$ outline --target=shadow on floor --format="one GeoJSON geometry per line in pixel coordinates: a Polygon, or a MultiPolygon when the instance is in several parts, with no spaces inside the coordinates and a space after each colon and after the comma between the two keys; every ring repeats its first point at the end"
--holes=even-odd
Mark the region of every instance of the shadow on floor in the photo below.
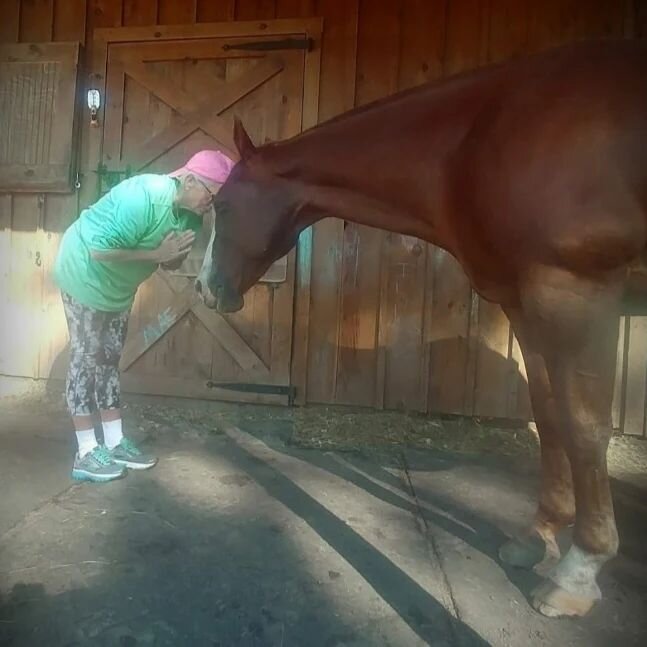
{"type": "MultiPolygon", "coordinates": [[[[0,646],[58,645],[193,645],[226,646],[307,645],[320,646],[378,644],[379,626],[371,628],[369,618],[359,619],[367,634],[358,634],[358,625],[344,622],[335,606],[334,588],[319,585],[308,571],[309,557],[296,547],[283,526],[268,522],[266,514],[255,518],[204,512],[181,504],[151,480],[139,477],[138,488],[110,484],[101,488],[86,486],[72,489],[50,513],[71,518],[67,524],[59,523],[45,542],[36,536],[20,549],[31,558],[48,545],[55,547],[34,572],[48,574],[41,583],[33,576],[17,582],[0,605],[0,646]],[[114,509],[110,524],[88,522],[83,513],[107,500],[114,509]],[[69,589],[68,565],[88,586],[69,589]],[[53,563],[57,552],[79,560],[74,565],[53,563]],[[110,564],[97,571],[93,553],[110,564]]],[[[238,472],[242,472],[300,518],[353,567],[425,643],[437,645],[487,645],[471,628],[451,616],[442,605],[379,551],[279,471],[224,438],[210,446],[238,472]]],[[[12,571],[12,565],[0,557],[0,572],[12,571]]]]}

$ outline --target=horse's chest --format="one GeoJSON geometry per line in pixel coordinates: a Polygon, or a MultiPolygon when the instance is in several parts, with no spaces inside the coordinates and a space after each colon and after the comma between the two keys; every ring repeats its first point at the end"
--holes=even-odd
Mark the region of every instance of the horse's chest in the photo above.
{"type": "Polygon", "coordinates": [[[459,255],[459,260],[475,291],[486,300],[504,305],[511,304],[516,301],[517,285],[515,274],[504,259],[497,258],[478,249],[465,249],[463,253],[459,255]]]}

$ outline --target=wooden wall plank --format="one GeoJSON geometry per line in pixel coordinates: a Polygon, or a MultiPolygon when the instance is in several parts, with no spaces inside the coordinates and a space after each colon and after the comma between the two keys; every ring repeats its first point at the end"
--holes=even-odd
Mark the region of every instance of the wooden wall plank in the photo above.
{"type": "MultiPolygon", "coordinates": [[[[431,375],[429,381],[429,410],[439,412],[465,414],[471,413],[473,409],[474,385],[476,374],[476,346],[477,338],[478,300],[473,298],[470,284],[457,261],[443,250],[436,249],[433,255],[434,269],[433,302],[433,330],[430,336],[431,344],[431,375]]],[[[484,61],[487,49],[487,0],[453,0],[448,9],[443,68],[446,77],[478,66],[484,61]]]]}
{"type": "Polygon", "coordinates": [[[532,52],[539,51],[561,44],[567,40],[567,32],[570,27],[568,23],[572,20],[573,6],[573,0],[547,0],[540,4],[535,3],[532,5],[529,19],[528,50],[532,52]]]}
{"type": "MultiPolygon", "coordinates": [[[[385,265],[383,289],[380,301],[380,349],[385,353],[384,404],[385,408],[426,411],[427,405],[429,358],[426,332],[431,325],[431,310],[426,308],[432,285],[427,263],[432,247],[412,237],[393,234],[387,236],[384,259],[385,265]]],[[[445,0],[410,0],[402,4],[400,15],[398,90],[405,89],[441,77],[445,26],[445,0]]]]}
{"type": "MultiPolygon", "coordinates": [[[[344,242],[342,254],[342,294],[341,298],[342,316],[339,338],[336,396],[339,402],[370,406],[381,403],[383,397],[384,355],[377,350],[379,301],[381,289],[381,262],[385,235],[383,231],[348,222],[344,231],[344,242]]],[[[360,20],[358,33],[357,72],[355,102],[358,107],[393,92],[397,89],[398,54],[399,48],[399,3],[380,3],[360,2],[360,20]]]]}
{"type": "Polygon", "coordinates": [[[3,315],[5,321],[8,345],[5,349],[3,363],[0,367],[0,374],[33,378],[37,377],[40,346],[48,329],[43,325],[40,312],[43,277],[41,252],[38,246],[39,241],[38,230],[42,228],[45,201],[42,195],[21,194],[13,196],[13,215],[9,256],[9,277],[3,315]]]}
{"type": "Polygon", "coordinates": [[[41,251],[43,278],[41,311],[42,313],[43,329],[47,332],[41,339],[39,359],[38,376],[42,378],[64,378],[67,369],[68,333],[60,292],[52,277],[52,271],[62,236],[65,230],[78,216],[78,202],[76,194],[57,196],[47,196],[46,205],[45,226],[40,237],[39,247],[41,251]]]}
{"type": "Polygon", "coordinates": [[[276,0],[236,0],[235,16],[236,20],[256,20],[271,19],[276,17],[276,0]]]}
{"type": "Polygon", "coordinates": [[[541,3],[531,3],[528,47],[529,51],[537,51],[579,40],[601,37],[620,36],[624,33],[625,11],[624,3],[616,0],[593,0],[584,4],[578,0],[547,0],[541,3]]]}
{"type": "Polygon", "coordinates": [[[164,25],[169,24],[193,24],[196,20],[196,0],[183,0],[180,2],[177,0],[158,0],[158,24],[164,25]]]}
{"type": "Polygon", "coordinates": [[[276,0],[276,18],[287,18],[310,17],[316,15],[316,0],[276,0]]]}
{"type": "MultiPolygon", "coordinates": [[[[473,406],[472,412],[476,415],[486,417],[505,417],[512,414],[509,409],[511,404],[510,392],[524,387],[517,381],[523,379],[517,369],[517,364],[510,355],[512,350],[511,334],[509,321],[498,305],[479,300],[478,307],[478,322],[474,387],[473,406]]],[[[488,63],[495,63],[522,54],[527,44],[529,25],[529,9],[528,0],[491,0],[487,25],[488,34],[486,59],[488,63]]]]}
{"type": "Polygon", "coordinates": [[[53,16],[54,6],[54,0],[22,0],[21,5],[20,34],[20,42],[43,42],[50,41],[52,37],[53,16]]]}
{"type": "Polygon", "coordinates": [[[88,0],[88,13],[87,26],[90,33],[86,35],[87,42],[92,42],[92,32],[94,28],[113,27],[120,27],[122,24],[123,9],[121,0],[88,0]]]}
{"type": "Polygon", "coordinates": [[[627,388],[625,396],[625,412],[623,433],[641,436],[645,434],[645,420],[647,383],[647,317],[637,316],[631,316],[629,330],[627,373],[627,388]]]}
{"type": "MultiPolygon", "coordinates": [[[[5,355],[5,363],[0,369],[0,374],[36,378],[39,373],[40,348],[45,336],[42,332],[47,331],[41,311],[44,274],[42,266],[42,249],[46,202],[46,195],[36,194],[14,195],[10,258],[10,281],[7,292],[6,312],[9,332],[10,347],[5,355]]],[[[52,40],[54,15],[54,0],[22,0],[20,10],[20,21],[19,38],[21,42],[46,42],[52,40]]]]}
{"type": "Polygon", "coordinates": [[[569,40],[597,38],[621,38],[624,34],[625,12],[625,3],[614,0],[593,0],[589,3],[577,3],[575,23],[575,32],[569,35],[569,40]]]}
{"type": "Polygon", "coordinates": [[[453,0],[449,3],[448,8],[444,63],[444,75],[448,76],[479,67],[486,61],[489,17],[488,6],[488,0],[453,0]]]}
{"type": "Polygon", "coordinates": [[[401,29],[398,89],[404,89],[437,79],[443,74],[443,60],[445,44],[446,16],[447,1],[443,0],[407,0],[402,4],[401,19],[401,29]]]}
{"type": "Polygon", "coordinates": [[[632,15],[632,35],[634,38],[647,39],[647,2],[644,0],[633,0],[632,15]]]}
{"type": "MultiPolygon", "coordinates": [[[[296,251],[295,268],[295,285],[293,319],[293,339],[289,379],[295,390],[294,402],[299,405],[307,403],[308,358],[311,346],[309,336],[311,321],[310,315],[314,227],[309,227],[300,234],[296,251]]],[[[303,87],[303,102],[301,120],[301,129],[306,130],[316,125],[319,119],[319,100],[321,61],[321,45],[322,41],[321,22],[319,22],[319,29],[309,35],[316,40],[315,46],[305,56],[303,87]]]]}
{"type": "MultiPolygon", "coordinates": [[[[266,105],[271,106],[272,96],[282,96],[287,98],[291,105],[279,110],[278,117],[267,124],[271,129],[268,134],[271,139],[282,139],[297,135],[301,131],[303,111],[307,109],[307,100],[304,95],[304,52],[284,52],[285,70],[273,80],[277,87],[273,91],[270,83],[262,89],[267,93],[266,105]]],[[[274,381],[283,384],[289,384],[291,377],[291,365],[293,345],[293,333],[295,329],[295,281],[291,280],[285,283],[270,287],[272,309],[270,318],[271,326],[271,335],[269,353],[269,361],[274,381]]],[[[295,251],[288,255],[287,276],[296,278],[295,267],[295,251]]],[[[301,389],[303,386],[303,379],[301,379],[301,389]]]]}
{"type": "MultiPolygon", "coordinates": [[[[88,0],[86,23],[86,50],[85,54],[86,66],[86,87],[93,87],[103,90],[105,82],[105,63],[106,51],[105,44],[95,45],[94,29],[121,26],[122,20],[122,3],[118,0],[88,0]]],[[[102,128],[93,128],[89,127],[87,108],[82,112],[81,159],[82,186],[80,190],[79,203],[81,209],[98,199],[98,185],[95,172],[101,159],[102,139],[102,128]]],[[[104,99],[99,116],[100,124],[103,123],[105,104],[104,99]]]]}
{"type": "Polygon", "coordinates": [[[196,17],[196,22],[211,22],[230,21],[235,19],[235,0],[197,0],[196,17]]]}
{"type": "MultiPolygon", "coordinates": [[[[7,365],[9,360],[7,356],[12,344],[12,338],[9,314],[10,314],[10,283],[11,267],[10,260],[11,254],[12,194],[0,194],[0,312],[2,316],[0,316],[0,375],[2,372],[2,368],[7,365]]],[[[17,38],[18,23],[15,23],[17,38]]]]}
{"type": "MultiPolygon", "coordinates": [[[[318,222],[313,229],[310,295],[311,303],[307,379],[307,399],[311,402],[335,402],[339,329],[341,324],[341,288],[343,235],[344,225],[341,220],[329,218],[318,222]]],[[[316,13],[324,19],[319,98],[319,122],[325,121],[352,108],[355,100],[355,86],[359,0],[349,0],[343,3],[332,0],[317,0],[316,13]]]]}
{"type": "Polygon", "coordinates": [[[625,9],[625,3],[617,0],[591,0],[587,3],[575,2],[571,10],[573,17],[570,30],[566,33],[569,41],[594,38],[612,38],[622,36],[624,31],[625,9]]]}
{"type": "Polygon", "coordinates": [[[123,0],[123,26],[136,26],[153,25],[157,23],[158,13],[158,0],[123,0]]]}
{"type": "Polygon", "coordinates": [[[511,350],[510,327],[508,319],[498,305],[480,299],[478,307],[478,334],[475,384],[473,414],[484,417],[507,417],[510,402],[509,393],[513,387],[512,382],[519,379],[515,363],[508,358],[511,350]]]}
{"type": "MultiPolygon", "coordinates": [[[[511,338],[512,333],[507,319],[498,306],[482,301],[479,305],[479,340],[474,402],[474,411],[477,415],[514,418],[520,415],[531,415],[523,359],[515,339],[511,338]]],[[[489,17],[487,55],[488,62],[495,63],[523,54],[527,49],[530,25],[530,0],[492,0],[489,17]]]]}
{"type": "MultiPolygon", "coordinates": [[[[68,194],[57,195],[51,194],[46,196],[44,228],[39,232],[39,246],[42,258],[43,280],[41,312],[48,333],[41,343],[39,358],[38,376],[42,378],[64,378],[67,367],[67,352],[68,334],[59,290],[53,281],[51,274],[60,243],[61,235],[79,214],[78,191],[68,194]]],[[[53,39],[57,41],[84,41],[86,30],[86,0],[56,0],[54,8],[53,39]]]]}
{"type": "Polygon", "coordinates": [[[627,354],[626,341],[626,332],[628,329],[628,318],[623,316],[619,322],[619,332],[617,353],[616,366],[616,376],[612,406],[612,428],[620,430],[624,419],[624,403],[623,398],[626,385],[626,358],[627,354]]]}
{"type": "Polygon", "coordinates": [[[531,0],[491,0],[489,15],[487,58],[488,62],[494,63],[520,55],[524,54],[527,49],[530,25],[530,8],[531,0]]]}
{"type": "Polygon", "coordinates": [[[7,43],[18,42],[20,26],[20,0],[7,0],[3,3],[2,10],[3,15],[0,24],[0,42],[7,43]]]}
{"type": "Polygon", "coordinates": [[[528,387],[527,374],[523,357],[518,341],[513,334],[512,339],[511,362],[511,374],[517,378],[511,380],[511,387],[509,393],[509,400],[508,409],[510,418],[520,420],[531,420],[533,416],[528,387]]]}
{"type": "Polygon", "coordinates": [[[55,0],[53,21],[53,41],[76,41],[84,43],[85,39],[86,15],[87,4],[86,0],[55,0]]]}
{"type": "MultiPolygon", "coordinates": [[[[414,290],[415,276],[406,276],[415,272],[417,264],[407,262],[406,244],[403,237],[395,234],[370,230],[371,237],[375,236],[375,240],[381,252],[379,259],[379,291],[377,297],[378,324],[377,328],[374,407],[384,408],[387,388],[398,381],[397,365],[388,374],[393,378],[387,386],[387,363],[395,357],[389,350],[406,343],[407,333],[403,334],[402,322],[407,319],[407,295],[401,295],[410,288],[414,290]]],[[[390,27],[384,34],[383,46],[378,49],[372,39],[369,46],[371,54],[366,57],[379,72],[380,86],[371,84],[370,89],[359,87],[355,97],[359,104],[393,94],[399,89],[399,76],[403,2],[394,2],[375,14],[373,25],[380,24],[390,27]]],[[[364,63],[363,49],[359,49],[358,68],[363,76],[362,85],[366,80],[360,65],[364,63]]],[[[396,398],[397,408],[405,408],[405,403],[396,398]]],[[[415,239],[407,238],[414,250],[415,239]]],[[[359,39],[358,46],[363,44],[363,39],[359,39]]]]}

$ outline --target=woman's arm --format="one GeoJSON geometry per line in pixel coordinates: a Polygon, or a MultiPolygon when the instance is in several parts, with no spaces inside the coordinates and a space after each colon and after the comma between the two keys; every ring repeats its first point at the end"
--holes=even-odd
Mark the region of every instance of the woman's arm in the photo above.
{"type": "Polygon", "coordinates": [[[195,239],[195,233],[189,230],[179,234],[172,232],[167,235],[158,248],[153,250],[135,249],[110,249],[104,250],[90,249],[90,255],[95,260],[109,262],[144,261],[149,261],[158,264],[174,263],[179,260],[184,258],[189,252],[195,239]]]}
{"type": "Polygon", "coordinates": [[[126,249],[96,250],[91,249],[90,252],[91,257],[95,260],[101,261],[114,262],[137,261],[149,261],[158,263],[158,250],[126,249]]]}

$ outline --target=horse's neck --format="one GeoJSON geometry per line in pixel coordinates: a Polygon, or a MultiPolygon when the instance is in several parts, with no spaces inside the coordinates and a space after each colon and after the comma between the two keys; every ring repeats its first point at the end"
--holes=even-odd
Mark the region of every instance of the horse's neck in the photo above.
{"type": "Polygon", "coordinates": [[[428,217],[433,211],[426,209],[419,215],[417,211],[408,209],[400,204],[369,196],[367,193],[344,188],[308,185],[304,194],[303,225],[307,226],[324,217],[335,217],[348,221],[402,234],[409,235],[440,244],[445,243],[442,231],[438,231],[439,226],[436,218],[428,217]]]}
{"type": "Polygon", "coordinates": [[[277,174],[295,183],[302,196],[304,225],[323,217],[329,216],[421,238],[445,247],[450,246],[446,204],[446,184],[448,159],[468,129],[473,113],[472,103],[459,100],[457,109],[451,108],[457,97],[420,93],[397,101],[334,120],[296,138],[272,147],[268,151],[268,161],[277,174]]]}

